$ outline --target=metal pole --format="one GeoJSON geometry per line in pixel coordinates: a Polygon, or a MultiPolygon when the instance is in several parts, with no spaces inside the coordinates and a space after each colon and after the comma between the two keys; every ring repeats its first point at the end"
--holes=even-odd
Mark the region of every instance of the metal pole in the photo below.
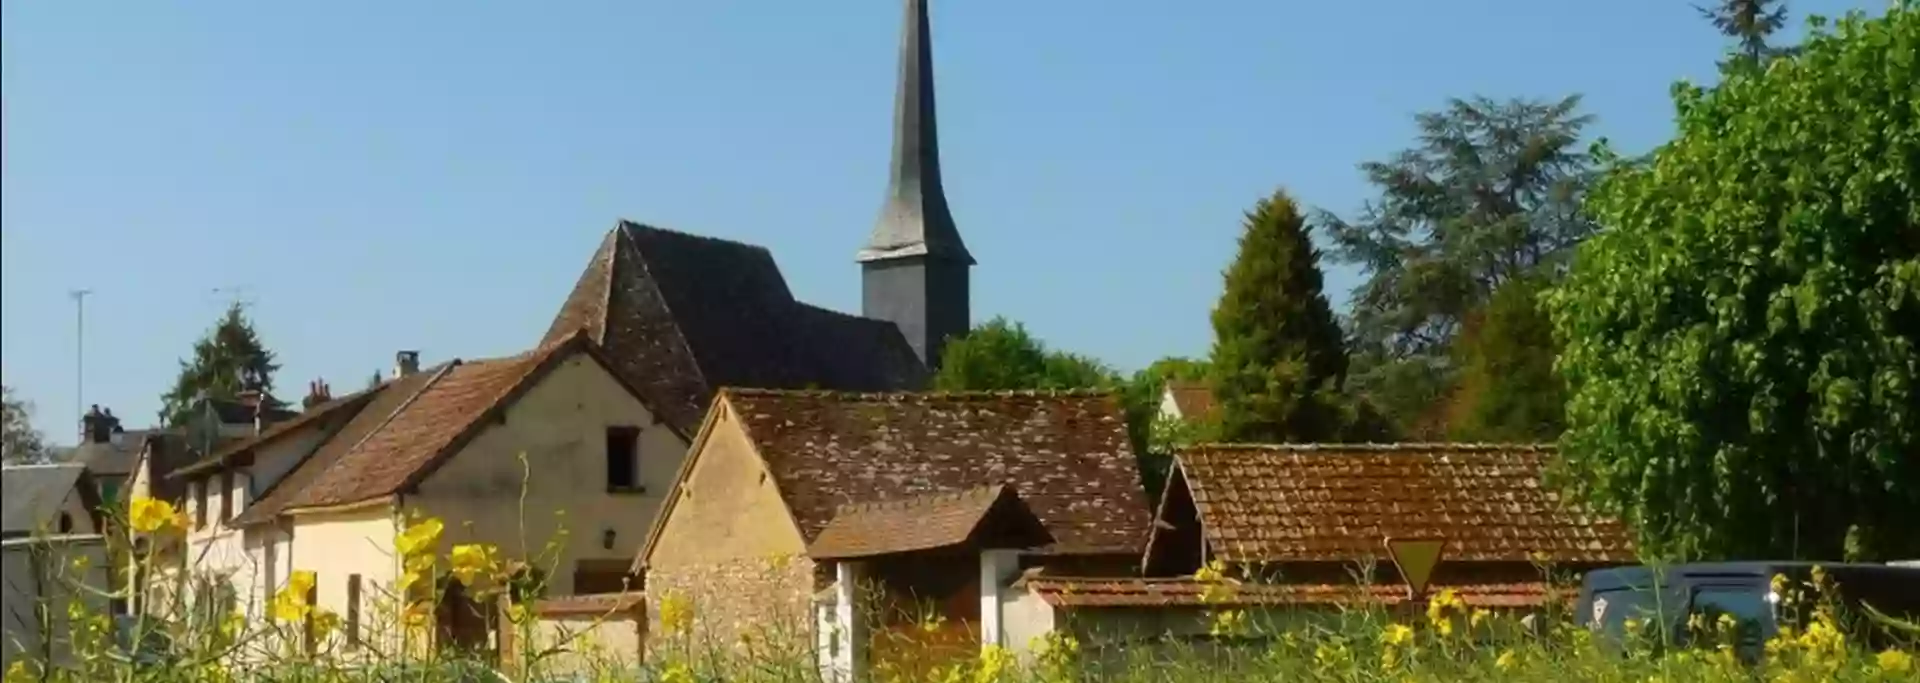
{"type": "MultiPolygon", "coordinates": [[[[76,306],[76,385],[74,399],[77,425],[84,420],[83,404],[84,380],[84,299],[93,292],[89,289],[77,289],[70,291],[70,296],[74,299],[76,306]]],[[[82,442],[84,443],[86,437],[83,433],[82,442]]]]}

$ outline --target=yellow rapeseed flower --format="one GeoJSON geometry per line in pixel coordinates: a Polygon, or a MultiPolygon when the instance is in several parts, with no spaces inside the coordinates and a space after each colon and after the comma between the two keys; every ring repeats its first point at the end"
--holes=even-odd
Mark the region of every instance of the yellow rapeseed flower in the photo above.
{"type": "Polygon", "coordinates": [[[154,533],[166,528],[178,525],[180,516],[169,502],[144,496],[131,499],[129,511],[129,525],[138,533],[154,533]]]}
{"type": "Polygon", "coordinates": [[[1398,646],[1411,642],[1413,632],[1411,628],[1402,624],[1390,624],[1382,631],[1381,638],[1382,642],[1389,645],[1398,646]]]}
{"type": "Polygon", "coordinates": [[[450,556],[451,572],[464,584],[472,586],[481,578],[489,577],[497,571],[498,565],[496,548],[489,544],[461,544],[455,546],[450,556]]]}
{"type": "Polygon", "coordinates": [[[1512,650],[1507,650],[1500,653],[1497,657],[1494,663],[1496,668],[1500,670],[1505,671],[1512,669],[1517,663],[1517,656],[1512,650]]]}
{"type": "Polygon", "coordinates": [[[18,659],[7,666],[4,677],[5,683],[35,683],[38,679],[37,674],[28,668],[27,662],[23,659],[18,659]]]}
{"type": "Polygon", "coordinates": [[[1906,673],[1914,670],[1913,657],[1906,652],[1895,649],[1889,649],[1878,654],[1876,660],[1878,668],[1884,673],[1906,673]]]}
{"type": "Polygon", "coordinates": [[[426,518],[411,525],[395,538],[395,549],[404,557],[413,557],[432,553],[440,538],[444,529],[444,523],[436,518],[426,518]]]}
{"type": "Polygon", "coordinates": [[[1490,617],[1490,611],[1477,608],[1472,610],[1469,622],[1471,627],[1476,628],[1483,626],[1490,617]]]}
{"type": "Polygon", "coordinates": [[[692,624],[693,617],[691,605],[685,597],[673,594],[669,594],[663,598],[659,610],[659,616],[663,632],[669,636],[686,631],[692,624]]]}

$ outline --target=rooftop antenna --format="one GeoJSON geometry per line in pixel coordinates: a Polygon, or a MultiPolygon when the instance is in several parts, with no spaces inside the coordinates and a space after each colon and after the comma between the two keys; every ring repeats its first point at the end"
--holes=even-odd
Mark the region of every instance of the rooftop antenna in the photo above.
{"type": "Polygon", "coordinates": [[[213,287],[209,293],[215,297],[225,297],[230,304],[244,309],[251,306],[256,301],[247,294],[251,288],[245,285],[230,285],[219,287],[213,287]]]}
{"type": "Polygon", "coordinates": [[[73,299],[76,309],[76,355],[75,360],[76,366],[74,403],[75,409],[75,424],[79,424],[85,417],[83,410],[84,370],[84,302],[86,297],[93,293],[91,289],[71,289],[68,294],[73,299]]]}

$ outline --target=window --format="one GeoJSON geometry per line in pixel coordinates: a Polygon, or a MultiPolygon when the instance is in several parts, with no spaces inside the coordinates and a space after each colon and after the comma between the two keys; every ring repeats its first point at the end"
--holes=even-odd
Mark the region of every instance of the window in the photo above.
{"type": "Polygon", "coordinates": [[[642,591],[644,587],[642,578],[630,572],[631,560],[605,560],[583,559],[577,561],[573,575],[573,595],[605,594],[642,591]]]}
{"type": "Polygon", "coordinates": [[[640,492],[641,488],[638,475],[638,443],[640,431],[637,427],[607,427],[605,453],[606,461],[607,491],[612,492],[640,492]]]}
{"type": "Polygon", "coordinates": [[[208,520],[209,509],[208,504],[208,490],[211,480],[202,478],[195,481],[192,486],[195,498],[195,529],[204,529],[208,520]]]}
{"type": "Polygon", "coordinates": [[[58,532],[62,534],[67,534],[72,532],[73,528],[73,521],[70,513],[62,512],[58,518],[58,532]]]}
{"type": "Polygon", "coordinates": [[[233,501],[234,476],[232,471],[228,470],[221,474],[220,521],[224,523],[232,519],[233,509],[233,501]]]}
{"type": "Polygon", "coordinates": [[[362,576],[358,574],[353,574],[348,577],[347,589],[346,638],[348,648],[356,648],[360,643],[359,627],[362,586],[362,576]]]}

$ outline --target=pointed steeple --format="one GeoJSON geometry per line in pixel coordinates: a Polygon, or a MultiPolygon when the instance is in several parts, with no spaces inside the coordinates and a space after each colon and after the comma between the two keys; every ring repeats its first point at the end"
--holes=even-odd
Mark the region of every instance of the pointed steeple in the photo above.
{"type": "Polygon", "coordinates": [[[867,244],[860,251],[856,260],[863,263],[898,258],[920,256],[968,265],[975,263],[962,240],[952,218],[942,185],[939,158],[928,0],[905,0],[905,17],[901,40],[889,185],[879,220],[867,244]]]}

